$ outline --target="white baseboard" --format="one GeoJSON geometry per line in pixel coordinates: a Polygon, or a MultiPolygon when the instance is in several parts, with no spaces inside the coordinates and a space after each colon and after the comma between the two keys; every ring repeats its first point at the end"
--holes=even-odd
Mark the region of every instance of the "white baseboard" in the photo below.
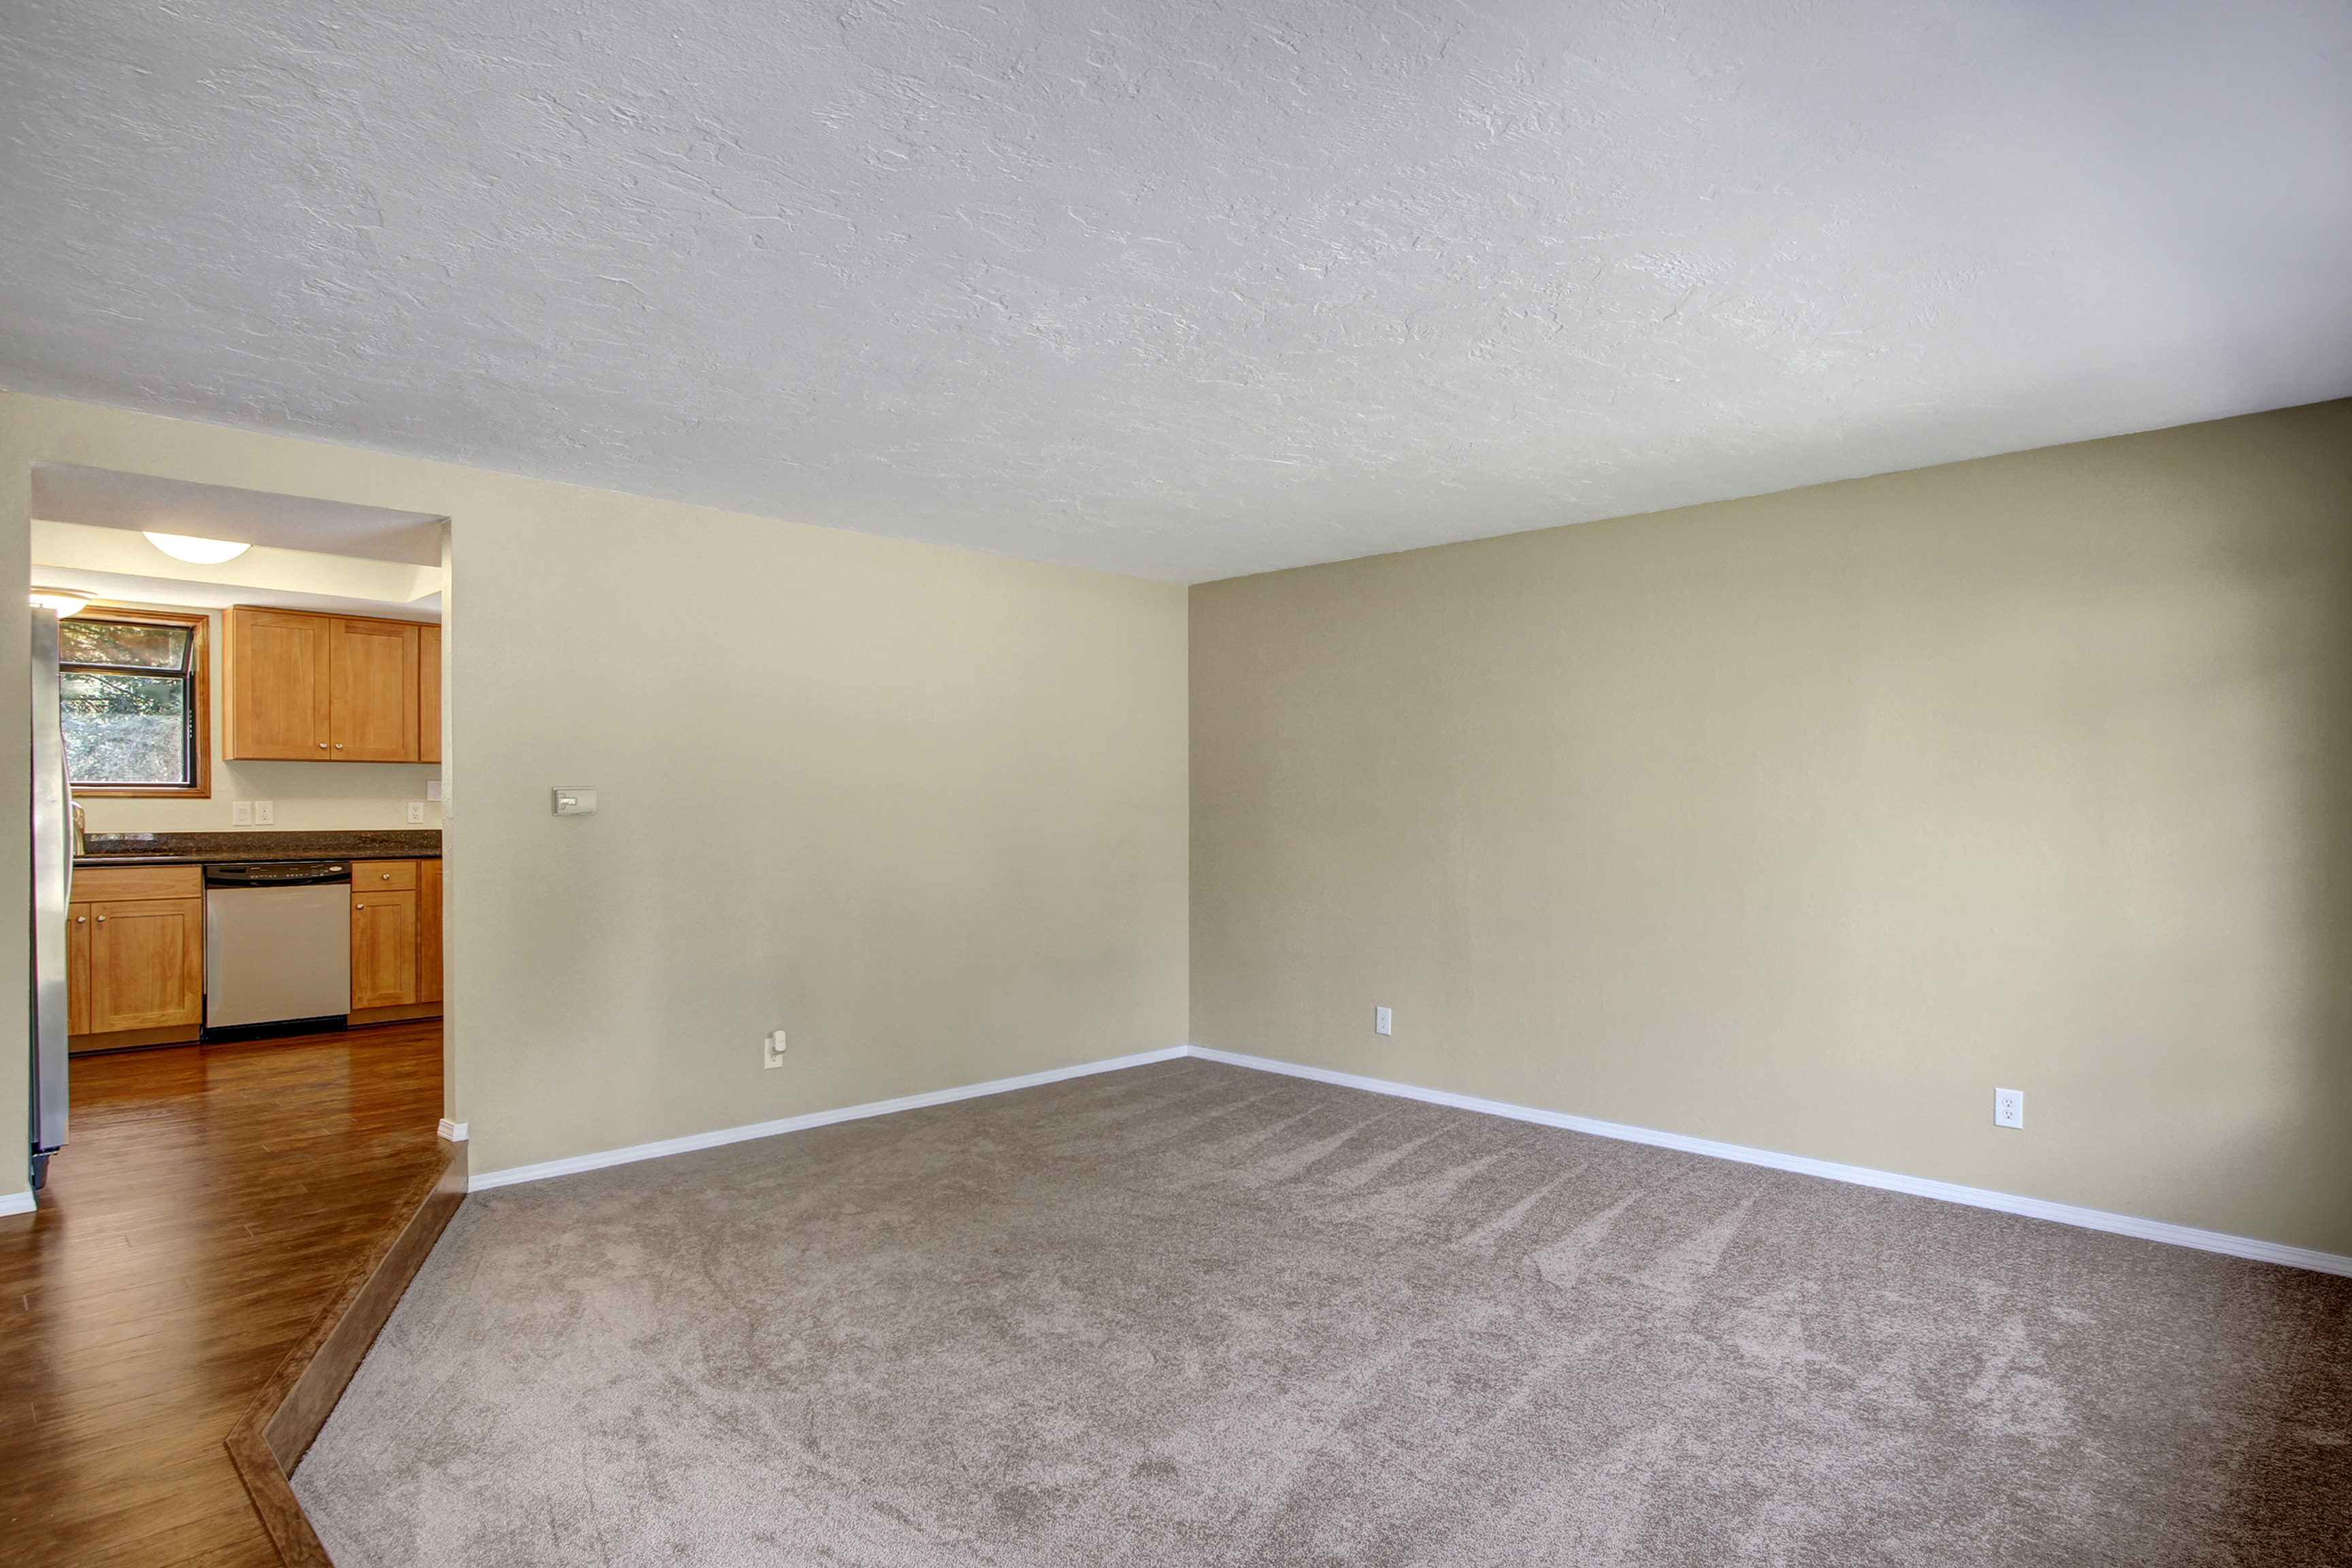
{"type": "MultiPolygon", "coordinates": [[[[2070,1205],[1654,1130],[1198,1046],[1180,1046],[1045,1071],[475,1174],[467,1191],[479,1192],[837,1123],[987,1096],[1190,1056],[1230,1065],[1604,1137],[1708,1156],[2332,1275],[2352,1277],[2352,1257],[2070,1205]]],[[[30,1193],[0,1200],[0,1215],[32,1211],[35,1200],[30,1193]]],[[[467,1124],[444,1121],[441,1136],[464,1142],[467,1124]]]]}
{"type": "Polygon", "coordinates": [[[443,1140],[457,1142],[466,1142],[468,1138],[468,1123],[454,1121],[445,1118],[438,1122],[437,1134],[443,1140]]]}
{"type": "Polygon", "coordinates": [[[1190,1047],[1181,1046],[924,1093],[541,1163],[473,1174],[467,1182],[467,1191],[478,1192],[700,1150],[813,1128],[1002,1093],[1185,1057],[1190,1047]]]}
{"type": "Polygon", "coordinates": [[[2351,1257],[2084,1207],[1612,1122],[1193,1045],[1186,1054],[1209,1060],[1614,1139],[1667,1148],[2169,1244],[2352,1278],[2351,1257]]]}
{"type": "Polygon", "coordinates": [[[29,1191],[0,1196],[0,1216],[36,1212],[37,1205],[37,1194],[29,1191]]]}

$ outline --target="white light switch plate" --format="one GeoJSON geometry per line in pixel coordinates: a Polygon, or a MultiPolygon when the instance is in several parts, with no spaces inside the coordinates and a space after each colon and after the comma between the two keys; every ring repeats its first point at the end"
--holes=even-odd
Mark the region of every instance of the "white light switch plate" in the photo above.
{"type": "Polygon", "coordinates": [[[553,813],[558,816],[593,816],[597,810],[597,792],[594,786],[555,786],[552,791],[553,813]]]}
{"type": "Polygon", "coordinates": [[[442,781],[436,780],[426,781],[425,794],[427,802],[438,802],[442,800],[442,781]]]}
{"type": "Polygon", "coordinates": [[[254,825],[253,803],[249,801],[236,801],[232,803],[232,826],[247,826],[254,825]]]}

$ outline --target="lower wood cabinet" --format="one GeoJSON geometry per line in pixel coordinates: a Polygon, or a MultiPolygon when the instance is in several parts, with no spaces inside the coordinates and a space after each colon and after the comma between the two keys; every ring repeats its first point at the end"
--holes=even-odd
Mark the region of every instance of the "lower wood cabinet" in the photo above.
{"type": "Polygon", "coordinates": [[[398,1008],[402,1016],[433,1016],[441,1003],[441,868],[439,860],[359,861],[352,863],[352,1006],[355,1023],[361,1015],[398,1008]]]}
{"type": "Polygon", "coordinates": [[[417,912],[415,890],[390,892],[355,892],[352,925],[352,1006],[353,1010],[413,1005],[417,1002],[417,912]]]}
{"type": "MultiPolygon", "coordinates": [[[[193,1041],[202,1033],[205,998],[205,906],[201,867],[98,868],[76,869],[68,924],[68,1048],[77,1052],[193,1041]]],[[[442,1002],[442,879],[440,860],[353,861],[351,921],[352,1014],[354,1024],[439,1015],[442,1002]]]]}
{"type": "Polygon", "coordinates": [[[193,867],[84,868],[74,875],[74,901],[68,909],[68,1047],[84,1050],[194,1039],[202,1027],[204,997],[202,869],[193,867]]]}
{"type": "Polygon", "coordinates": [[[418,900],[418,1003],[440,1004],[444,999],[443,976],[443,863],[438,858],[417,861],[418,900]]]}
{"type": "Polygon", "coordinates": [[[90,944],[89,1021],[92,1033],[202,1025],[204,978],[203,951],[204,905],[201,898],[94,904],[90,944]]]}

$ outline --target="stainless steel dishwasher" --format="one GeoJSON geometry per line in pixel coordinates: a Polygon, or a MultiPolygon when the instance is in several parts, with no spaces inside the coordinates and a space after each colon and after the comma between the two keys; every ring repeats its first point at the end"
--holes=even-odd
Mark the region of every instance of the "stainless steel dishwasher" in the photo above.
{"type": "Polygon", "coordinates": [[[347,1026],[351,991],[351,873],[346,862],[260,862],[206,866],[205,1040],[247,1039],[341,1029],[347,1026]]]}

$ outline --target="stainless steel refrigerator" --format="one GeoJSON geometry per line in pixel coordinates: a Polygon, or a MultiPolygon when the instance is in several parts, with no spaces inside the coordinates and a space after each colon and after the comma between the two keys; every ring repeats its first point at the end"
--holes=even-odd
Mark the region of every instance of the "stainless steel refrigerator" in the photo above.
{"type": "Polygon", "coordinates": [[[73,845],[70,795],[60,710],[58,618],[54,609],[32,609],[32,850],[33,984],[31,996],[32,1074],[30,1158],[31,1186],[43,1186],[48,1159],[66,1141],[68,1110],[68,925],[73,845]]]}

